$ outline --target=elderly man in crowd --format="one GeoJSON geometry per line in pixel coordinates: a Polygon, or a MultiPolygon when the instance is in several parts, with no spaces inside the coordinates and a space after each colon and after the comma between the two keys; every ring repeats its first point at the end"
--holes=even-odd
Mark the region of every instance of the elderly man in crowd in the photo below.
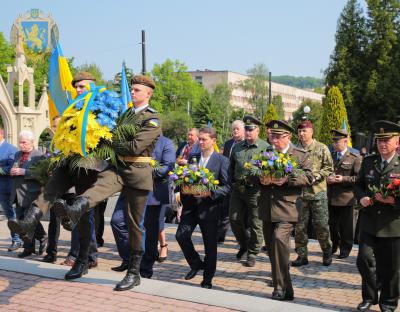
{"type": "MultiPolygon", "coordinates": [[[[20,150],[16,153],[10,173],[12,179],[10,199],[10,204],[16,203],[16,211],[17,219],[22,219],[33,201],[38,197],[41,191],[41,185],[34,177],[31,169],[37,162],[45,158],[44,154],[38,150],[34,149],[34,136],[32,132],[27,130],[22,130],[19,135],[19,144],[20,150]]],[[[17,256],[21,258],[26,257],[35,252],[35,239],[40,242],[38,253],[42,254],[46,248],[47,238],[46,233],[40,221],[36,226],[32,240],[29,242],[24,242],[24,251],[17,256]]]]}
{"type": "Polygon", "coordinates": [[[188,130],[187,135],[187,141],[180,144],[177,149],[176,154],[177,161],[176,161],[178,165],[186,165],[191,156],[200,152],[200,148],[198,142],[198,129],[196,128],[192,128],[188,130]]]}

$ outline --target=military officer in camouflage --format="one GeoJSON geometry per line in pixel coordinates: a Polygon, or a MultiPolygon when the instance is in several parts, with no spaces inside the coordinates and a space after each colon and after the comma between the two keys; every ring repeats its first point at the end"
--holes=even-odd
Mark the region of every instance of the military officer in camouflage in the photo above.
{"type": "Polygon", "coordinates": [[[330,232],[332,240],[332,253],[335,253],[338,247],[340,247],[339,259],[347,258],[352,248],[354,240],[354,231],[353,208],[356,203],[356,199],[353,189],[359,171],[361,166],[362,158],[356,150],[348,148],[348,133],[346,129],[331,130],[333,150],[332,155],[334,166],[334,174],[327,177],[328,188],[329,220],[330,232]]]}
{"type": "Polygon", "coordinates": [[[384,196],[380,191],[373,190],[374,187],[379,189],[381,185],[400,178],[400,157],[396,150],[399,145],[400,125],[387,121],[381,120],[374,124],[376,142],[378,154],[368,156],[364,158],[355,188],[355,194],[362,208],[360,212],[360,229],[359,250],[357,260],[357,264],[362,280],[362,301],[358,306],[358,310],[363,311],[369,310],[370,306],[379,303],[380,311],[395,311],[398,304],[400,280],[399,276],[400,268],[400,197],[384,196]],[[377,296],[380,289],[380,297],[377,296]]]}
{"type": "Polygon", "coordinates": [[[259,138],[259,127],[263,123],[251,116],[246,116],[242,119],[245,125],[245,140],[235,145],[231,153],[229,174],[232,191],[230,202],[229,216],[231,227],[240,248],[236,256],[239,261],[247,251],[247,259],[244,265],[249,267],[253,267],[256,261],[256,257],[260,250],[262,242],[262,223],[258,217],[258,209],[259,183],[258,179],[250,180],[245,178],[245,171],[244,164],[250,161],[253,155],[262,151],[268,148],[270,144],[259,138]]]}
{"type": "Polygon", "coordinates": [[[308,240],[308,236],[307,232],[309,219],[311,214],[313,226],[315,230],[317,238],[323,252],[323,265],[329,266],[332,261],[332,245],[330,239],[330,235],[328,222],[329,218],[328,210],[327,189],[326,178],[333,173],[333,161],[329,150],[327,146],[317,141],[313,137],[313,126],[310,120],[304,120],[298,126],[299,147],[304,149],[307,153],[307,157],[312,166],[313,174],[315,178],[313,185],[305,188],[301,202],[301,207],[299,221],[296,226],[295,235],[295,245],[298,258],[292,262],[292,266],[300,266],[308,264],[308,252],[307,248],[308,240]]]}
{"type": "MultiPolygon", "coordinates": [[[[127,223],[129,236],[130,254],[127,273],[123,280],[116,285],[115,290],[121,291],[129,289],[140,284],[140,263],[144,248],[142,243],[144,234],[143,221],[148,194],[153,188],[152,170],[150,163],[155,144],[161,133],[161,127],[158,113],[153,109],[149,107],[149,101],[155,87],[154,81],[149,77],[142,75],[132,77],[131,88],[132,97],[135,107],[135,113],[140,115],[141,128],[132,140],[124,142],[122,146],[116,146],[116,150],[125,165],[104,171],[98,174],[96,182],[87,190],[75,199],[73,205],[68,205],[62,200],[56,201],[53,208],[56,215],[61,219],[69,218],[75,224],[83,214],[114,194],[121,191],[127,201],[127,223]]],[[[73,277],[79,277],[86,272],[86,264],[82,263],[69,272],[69,280],[73,277]]]]}
{"type": "Polygon", "coordinates": [[[291,144],[291,137],[294,130],[286,121],[273,120],[269,123],[270,133],[269,137],[273,145],[275,150],[292,158],[298,163],[301,170],[274,182],[267,181],[262,177],[260,177],[261,187],[261,193],[259,199],[259,216],[263,223],[263,228],[264,236],[271,264],[273,285],[274,289],[271,299],[278,300],[293,300],[294,294],[289,271],[290,243],[290,236],[299,217],[298,207],[296,204],[302,193],[302,187],[311,185],[314,179],[311,168],[311,164],[308,162],[305,151],[291,144]]]}

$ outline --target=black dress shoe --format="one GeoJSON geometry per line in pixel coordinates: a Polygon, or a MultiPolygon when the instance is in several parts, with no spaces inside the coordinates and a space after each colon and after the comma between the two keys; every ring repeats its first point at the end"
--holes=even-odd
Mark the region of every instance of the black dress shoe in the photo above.
{"type": "Polygon", "coordinates": [[[47,246],[48,239],[46,238],[48,237],[45,237],[39,240],[39,245],[38,254],[41,255],[43,254],[47,246]]]}
{"type": "Polygon", "coordinates": [[[290,301],[294,300],[294,298],[293,294],[289,294],[284,292],[285,291],[279,290],[274,290],[274,293],[273,291],[271,299],[281,301],[290,301]]]}
{"type": "Polygon", "coordinates": [[[128,268],[128,261],[124,261],[126,260],[122,261],[121,265],[114,267],[111,268],[111,270],[118,272],[122,272],[127,270],[128,268]]]}
{"type": "Polygon", "coordinates": [[[65,278],[66,280],[70,280],[79,278],[88,273],[88,263],[82,262],[80,259],[76,260],[73,266],[70,271],[65,274],[65,278]]]}
{"type": "Polygon", "coordinates": [[[140,274],[141,277],[144,278],[151,279],[153,274],[152,272],[147,272],[141,271],[140,274]]]}
{"type": "Polygon", "coordinates": [[[323,259],[322,264],[325,266],[329,266],[332,262],[332,252],[330,251],[328,252],[323,252],[323,259]]]}
{"type": "Polygon", "coordinates": [[[208,282],[202,281],[200,285],[202,288],[208,289],[212,289],[212,284],[208,282]]]}
{"type": "Polygon", "coordinates": [[[344,259],[349,257],[349,253],[342,253],[342,252],[338,255],[338,259],[344,259]]]}
{"type": "MultiPolygon", "coordinates": [[[[169,255],[164,256],[166,257],[161,257],[159,256],[157,260],[160,264],[161,263],[167,260],[167,256],[169,255]]],[[[168,244],[167,244],[160,246],[160,252],[161,254],[161,249],[164,248],[166,248],[167,254],[168,252],[168,244]]]]}
{"type": "Polygon", "coordinates": [[[247,252],[247,248],[241,247],[240,248],[238,252],[237,251],[236,257],[239,261],[246,252],[247,252]]]}
{"type": "Polygon", "coordinates": [[[186,275],[184,278],[185,280],[189,280],[194,278],[201,269],[191,269],[186,275]]]}
{"type": "Polygon", "coordinates": [[[8,251],[15,251],[22,247],[22,246],[21,242],[12,242],[12,244],[8,247],[8,251]]]}
{"type": "Polygon", "coordinates": [[[24,249],[23,252],[19,253],[18,256],[20,258],[24,258],[33,254],[34,252],[34,250],[32,249],[24,249]]]}
{"type": "Polygon", "coordinates": [[[51,263],[55,263],[57,261],[57,257],[56,255],[48,254],[47,255],[46,254],[42,260],[42,262],[51,263]]]}
{"type": "Polygon", "coordinates": [[[291,263],[293,267],[299,267],[304,265],[308,265],[309,263],[309,262],[307,257],[302,257],[298,256],[296,260],[292,261],[292,263],[291,263]]]}
{"type": "Polygon", "coordinates": [[[369,310],[369,308],[373,305],[372,302],[365,300],[364,300],[357,306],[357,310],[361,311],[365,311],[369,310]]]}
{"type": "Polygon", "coordinates": [[[383,304],[379,304],[380,311],[383,312],[394,312],[396,308],[394,307],[388,306],[383,304]]]}

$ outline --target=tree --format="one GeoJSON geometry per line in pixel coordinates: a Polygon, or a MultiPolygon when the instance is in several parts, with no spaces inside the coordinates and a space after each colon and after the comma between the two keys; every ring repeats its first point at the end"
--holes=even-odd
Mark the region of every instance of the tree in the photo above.
{"type": "Polygon", "coordinates": [[[255,112],[255,115],[259,117],[265,113],[265,109],[268,101],[268,68],[263,63],[259,63],[247,71],[247,73],[250,77],[242,82],[240,86],[244,91],[249,93],[250,97],[249,102],[252,106],[255,112]]]}
{"type": "Polygon", "coordinates": [[[279,116],[275,109],[275,107],[272,103],[268,105],[267,108],[266,112],[263,117],[262,120],[263,125],[261,126],[260,135],[261,138],[265,138],[266,136],[266,131],[265,133],[266,128],[265,125],[272,120],[278,120],[279,118],[279,116]]]}
{"type": "MultiPolygon", "coordinates": [[[[115,92],[120,93],[121,76],[122,74],[123,73],[119,72],[114,76],[114,80],[112,81],[113,89],[115,92]]],[[[126,67],[126,65],[124,61],[123,64],[125,71],[126,77],[129,85],[130,84],[131,79],[134,75],[133,70],[130,68],[126,67]]]]}
{"type": "Polygon", "coordinates": [[[178,60],[174,61],[168,59],[162,64],[155,64],[151,73],[152,76],[155,81],[157,86],[152,97],[152,105],[161,111],[167,112],[172,110],[186,112],[188,108],[192,107],[194,109],[199,103],[201,98],[204,93],[204,89],[201,85],[194,81],[189,73],[187,73],[187,67],[178,60]]]}
{"type": "Polygon", "coordinates": [[[211,99],[213,114],[213,118],[212,122],[213,126],[217,131],[218,135],[218,140],[223,142],[229,138],[231,134],[231,124],[234,119],[232,118],[233,110],[230,101],[232,93],[232,89],[230,85],[226,84],[218,84],[214,89],[211,94],[211,99]]]}
{"type": "Polygon", "coordinates": [[[180,111],[168,111],[168,113],[162,115],[162,128],[163,134],[167,137],[171,139],[175,139],[176,142],[180,142],[186,139],[187,130],[193,126],[193,122],[191,118],[187,113],[180,111]]]}
{"type": "Polygon", "coordinates": [[[284,112],[282,99],[283,98],[279,95],[272,97],[272,103],[279,118],[277,119],[284,119],[284,112]]]}
{"type": "Polygon", "coordinates": [[[319,140],[323,143],[327,145],[331,145],[331,129],[338,129],[342,128],[343,121],[344,123],[345,121],[347,130],[350,135],[350,127],[348,121],[346,108],[344,104],[343,97],[338,87],[334,86],[329,89],[326,99],[323,104],[323,112],[321,120],[321,126],[319,136],[319,140]]]}
{"type": "Polygon", "coordinates": [[[7,66],[14,64],[15,60],[15,51],[11,44],[8,43],[4,37],[3,33],[1,31],[0,33],[0,74],[3,79],[4,82],[6,82],[8,78],[7,70],[7,66]]]}
{"type": "Polygon", "coordinates": [[[206,126],[210,123],[213,123],[214,120],[212,104],[210,96],[208,92],[205,92],[200,101],[199,105],[196,106],[193,113],[193,121],[196,127],[200,128],[201,127],[206,126]]]}
{"type": "MultiPolygon", "coordinates": [[[[302,102],[302,103],[298,109],[293,113],[293,118],[291,122],[291,125],[295,130],[299,124],[305,117],[313,123],[314,134],[314,138],[320,141],[319,133],[321,125],[321,121],[323,112],[323,106],[319,102],[315,102],[311,100],[307,99],[302,102]],[[309,105],[310,109],[310,113],[306,115],[304,112],[304,107],[309,105]]],[[[297,135],[295,133],[293,141],[297,141],[297,135]]]]}
{"type": "Polygon", "coordinates": [[[77,67],[77,71],[85,71],[91,73],[96,79],[96,85],[101,86],[105,86],[106,84],[106,82],[103,77],[103,73],[99,66],[97,64],[93,63],[90,64],[86,63],[77,67]]]}
{"type": "Polygon", "coordinates": [[[271,79],[274,83],[275,82],[303,89],[314,89],[318,87],[323,87],[324,83],[323,79],[319,78],[311,77],[298,77],[286,75],[282,75],[284,76],[272,76],[271,79]]]}
{"type": "Polygon", "coordinates": [[[365,77],[365,51],[367,40],[366,22],[359,4],[357,0],[349,0],[343,10],[338,21],[336,35],[336,44],[330,59],[329,67],[325,70],[326,78],[326,85],[331,86],[336,85],[340,90],[343,95],[346,106],[349,112],[352,124],[360,124],[360,113],[363,109],[362,93],[364,93],[363,89],[365,77]]]}

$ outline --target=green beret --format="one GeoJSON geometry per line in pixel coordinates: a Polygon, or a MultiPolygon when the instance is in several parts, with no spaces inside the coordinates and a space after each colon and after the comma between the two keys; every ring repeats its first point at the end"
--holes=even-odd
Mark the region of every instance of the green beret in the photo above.
{"type": "Polygon", "coordinates": [[[282,120],[271,120],[268,124],[269,130],[270,128],[271,133],[281,134],[286,133],[291,133],[295,131],[286,121],[282,120]]]}
{"type": "Polygon", "coordinates": [[[132,77],[131,81],[131,85],[138,84],[146,86],[152,88],[150,89],[155,89],[156,85],[153,79],[147,76],[143,75],[137,75],[133,77],[132,77]]]}
{"type": "Polygon", "coordinates": [[[257,127],[261,125],[262,125],[261,121],[260,121],[254,117],[249,115],[247,115],[243,117],[243,121],[245,126],[245,128],[250,129],[256,128],[257,127]]]}
{"type": "Polygon", "coordinates": [[[374,123],[374,127],[375,137],[378,138],[390,138],[394,136],[398,136],[400,133],[400,125],[393,122],[388,121],[384,120],[379,120],[374,123]]]}
{"type": "Polygon", "coordinates": [[[83,80],[87,80],[96,81],[96,79],[92,74],[88,72],[83,71],[78,73],[73,77],[73,79],[71,83],[73,87],[75,87],[75,83],[83,80]]]}

